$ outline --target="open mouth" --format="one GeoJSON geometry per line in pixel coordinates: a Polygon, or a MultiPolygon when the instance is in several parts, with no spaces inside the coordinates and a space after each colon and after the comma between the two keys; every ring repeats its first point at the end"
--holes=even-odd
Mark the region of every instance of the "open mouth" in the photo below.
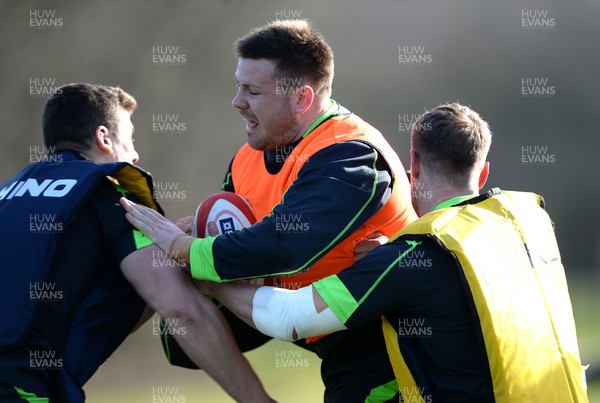
{"type": "Polygon", "coordinates": [[[259,125],[258,121],[255,120],[244,116],[242,116],[246,122],[246,131],[248,132],[252,131],[259,125]]]}
{"type": "Polygon", "coordinates": [[[246,123],[246,129],[247,131],[251,131],[256,128],[259,124],[259,123],[253,120],[247,120],[246,123]]]}

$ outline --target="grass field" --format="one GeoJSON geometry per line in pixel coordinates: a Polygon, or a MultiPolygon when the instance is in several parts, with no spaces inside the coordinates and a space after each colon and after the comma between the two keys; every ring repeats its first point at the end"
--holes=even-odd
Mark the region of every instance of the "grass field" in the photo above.
{"type": "Polygon", "coordinates": [[[588,374],[595,374],[595,379],[588,380],[588,394],[590,403],[600,403],[600,289],[600,279],[591,275],[590,278],[576,278],[570,279],[569,284],[570,291],[578,334],[579,345],[582,362],[585,365],[589,364],[588,374]]]}
{"type": "MultiPolygon", "coordinates": [[[[193,371],[169,366],[164,358],[159,340],[152,333],[152,324],[148,323],[127,339],[85,387],[88,403],[127,403],[169,402],[174,403],[217,402],[233,402],[216,383],[201,371],[193,371]]],[[[281,403],[322,402],[323,386],[319,375],[320,360],[313,354],[288,343],[273,341],[247,355],[270,395],[281,403]]],[[[570,278],[569,285],[576,319],[582,362],[591,366],[588,372],[592,373],[600,367],[600,280],[570,278]]],[[[589,398],[591,403],[600,403],[600,377],[589,383],[589,398]]]]}
{"type": "MultiPolygon", "coordinates": [[[[146,337],[153,332],[146,325],[131,336],[100,370],[85,388],[88,403],[118,403],[122,402],[135,403],[161,402],[182,403],[209,402],[229,402],[233,401],[219,386],[202,371],[195,371],[172,367],[165,362],[159,340],[146,337]]],[[[301,403],[322,401],[323,388],[319,373],[320,361],[314,354],[301,349],[290,343],[274,340],[246,355],[259,375],[269,394],[279,402],[301,403]],[[287,363],[293,363],[296,367],[290,367],[287,363]]]]}

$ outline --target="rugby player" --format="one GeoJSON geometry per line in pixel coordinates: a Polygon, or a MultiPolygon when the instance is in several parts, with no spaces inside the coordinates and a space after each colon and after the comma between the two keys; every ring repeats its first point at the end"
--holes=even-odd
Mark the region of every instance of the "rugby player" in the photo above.
{"type": "MultiPolygon", "coordinates": [[[[218,281],[274,276],[276,286],[292,289],[300,288],[349,266],[361,255],[363,246],[379,240],[370,238],[376,233],[389,237],[416,218],[410,199],[410,186],[399,158],[380,132],[331,98],[334,69],[333,52],[322,36],[305,20],[274,21],[255,29],[236,43],[238,60],[236,73],[237,91],[232,103],[245,121],[247,143],[235,155],[226,174],[222,190],[236,192],[248,200],[260,222],[244,231],[208,239],[179,238],[177,257],[191,263],[191,273],[194,278],[218,281]],[[290,229],[289,222],[297,224],[290,229]]],[[[389,364],[379,323],[373,321],[348,332],[298,342],[322,358],[321,373],[325,383],[325,401],[396,400],[397,388],[392,369],[389,364]]],[[[266,343],[270,338],[251,328],[228,311],[224,311],[243,352],[266,343]]],[[[168,344],[172,363],[185,366],[185,359],[176,358],[176,345],[168,344]]]]}
{"type": "MultiPolygon", "coordinates": [[[[349,268],[295,291],[238,282],[223,284],[203,282],[203,289],[216,297],[249,324],[266,334],[285,340],[293,340],[339,330],[356,328],[383,315],[383,328],[388,352],[404,402],[588,402],[569,294],[552,223],[544,209],[543,198],[533,193],[502,191],[496,188],[480,193],[489,175],[489,164],[486,159],[491,143],[491,133],[486,122],[471,108],[455,103],[441,105],[421,116],[413,125],[411,136],[411,169],[415,208],[421,218],[396,234],[390,242],[375,249],[349,268]]],[[[138,209],[130,209],[136,220],[167,222],[150,210],[151,220],[138,209]]]]}
{"type": "Polygon", "coordinates": [[[29,165],[0,187],[0,253],[3,262],[0,271],[2,318],[0,322],[0,402],[83,402],[85,397],[82,386],[132,331],[152,315],[154,309],[182,332],[178,332],[178,342],[192,360],[202,363],[204,369],[233,397],[240,401],[270,401],[258,379],[237,347],[226,323],[214,305],[198,295],[190,280],[181,271],[161,268],[174,266],[165,263],[168,259],[152,242],[127,222],[118,203],[119,197],[126,197],[162,212],[153,197],[151,176],[134,165],[140,159],[133,145],[134,128],[130,118],[137,105],[133,97],[120,88],[87,84],[72,84],[59,87],[46,103],[43,116],[43,134],[45,147],[51,155],[39,162],[29,165]],[[214,350],[210,357],[204,356],[200,345],[214,350]]]}

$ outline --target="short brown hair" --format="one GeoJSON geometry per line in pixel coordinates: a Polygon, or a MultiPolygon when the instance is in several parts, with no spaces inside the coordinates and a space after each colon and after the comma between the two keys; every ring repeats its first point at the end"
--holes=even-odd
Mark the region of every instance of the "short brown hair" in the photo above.
{"type": "Polygon", "coordinates": [[[266,59],[276,64],[276,74],[281,77],[304,79],[313,85],[316,93],[330,92],[334,73],[334,61],[333,52],[321,34],[316,31],[306,20],[277,20],[252,30],[247,35],[236,42],[236,50],[238,57],[250,59],[266,59]]]}
{"type": "Polygon", "coordinates": [[[59,87],[49,98],[45,105],[42,120],[42,127],[44,143],[47,148],[52,149],[53,153],[67,149],[79,151],[86,151],[92,146],[94,132],[98,126],[104,125],[111,131],[116,130],[117,122],[117,113],[120,106],[131,114],[137,106],[136,100],[129,94],[118,87],[106,86],[83,83],[74,83],[59,87]]]}
{"type": "Polygon", "coordinates": [[[413,149],[419,156],[422,163],[436,173],[448,178],[455,178],[462,180],[471,173],[472,169],[485,162],[491,143],[492,134],[486,121],[481,118],[478,113],[466,106],[456,103],[440,105],[422,115],[413,123],[411,131],[411,145],[413,149]]]}

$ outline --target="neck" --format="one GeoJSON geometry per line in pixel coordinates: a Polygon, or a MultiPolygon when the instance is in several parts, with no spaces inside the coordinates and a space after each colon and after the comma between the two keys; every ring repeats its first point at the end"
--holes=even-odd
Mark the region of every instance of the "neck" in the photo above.
{"type": "Polygon", "coordinates": [[[302,121],[299,126],[300,130],[298,136],[294,139],[296,140],[303,136],[306,131],[328,110],[331,105],[331,100],[327,97],[315,101],[312,106],[303,117],[302,121]]]}
{"type": "Polygon", "coordinates": [[[97,147],[92,147],[88,149],[81,151],[75,151],[88,160],[98,163],[104,163],[117,162],[111,158],[111,154],[101,152],[97,147]]]}
{"type": "Polygon", "coordinates": [[[419,216],[421,216],[429,212],[433,211],[436,206],[443,202],[459,196],[476,196],[480,193],[476,186],[455,187],[447,184],[439,184],[435,185],[422,187],[427,190],[424,193],[427,197],[419,197],[415,198],[415,207],[419,216]]]}

